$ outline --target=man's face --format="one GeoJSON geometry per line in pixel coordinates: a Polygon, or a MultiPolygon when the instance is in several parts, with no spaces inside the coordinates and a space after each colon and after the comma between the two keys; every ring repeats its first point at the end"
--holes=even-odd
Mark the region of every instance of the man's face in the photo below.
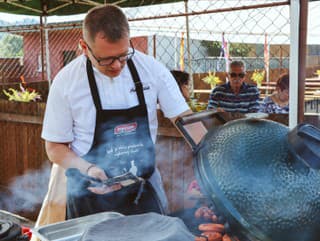
{"type": "Polygon", "coordinates": [[[228,76],[230,83],[232,89],[240,89],[240,88],[244,81],[246,73],[245,72],[243,67],[237,66],[233,66],[228,74],[228,76]]]}
{"type": "Polygon", "coordinates": [[[91,61],[94,67],[95,67],[103,74],[107,76],[112,78],[118,76],[125,65],[128,57],[130,57],[132,52],[130,45],[129,37],[126,37],[116,42],[110,42],[100,34],[97,34],[93,43],[85,42],[84,40],[80,40],[80,44],[85,54],[91,61]]]}

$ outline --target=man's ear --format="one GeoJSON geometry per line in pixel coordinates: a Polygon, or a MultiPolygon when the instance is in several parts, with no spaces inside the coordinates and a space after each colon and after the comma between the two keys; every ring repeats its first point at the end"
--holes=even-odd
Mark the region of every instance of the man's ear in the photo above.
{"type": "Polygon", "coordinates": [[[79,47],[87,57],[88,55],[88,48],[85,41],[81,38],[79,41],[78,47],[79,45],[79,47]]]}

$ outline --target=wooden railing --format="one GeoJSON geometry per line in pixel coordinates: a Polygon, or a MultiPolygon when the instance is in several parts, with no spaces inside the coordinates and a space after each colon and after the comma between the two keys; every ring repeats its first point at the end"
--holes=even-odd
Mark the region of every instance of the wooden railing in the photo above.
{"type": "MultiPolygon", "coordinates": [[[[320,79],[318,78],[306,78],[305,85],[305,100],[307,101],[316,98],[320,98],[320,79]]],[[[276,82],[263,82],[261,86],[259,87],[260,93],[260,97],[263,98],[268,95],[272,94],[273,90],[274,92],[276,88],[276,82]]]]}

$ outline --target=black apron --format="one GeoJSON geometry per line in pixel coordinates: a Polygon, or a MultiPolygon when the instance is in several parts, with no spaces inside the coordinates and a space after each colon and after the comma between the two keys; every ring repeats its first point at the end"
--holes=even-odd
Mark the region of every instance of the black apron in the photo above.
{"type": "Polygon", "coordinates": [[[66,171],[67,179],[67,219],[79,217],[105,211],[115,211],[126,215],[150,212],[164,213],[159,199],[155,191],[147,179],[153,174],[155,167],[155,149],[150,135],[147,111],[142,84],[132,60],[127,61],[128,66],[135,85],[135,88],[139,102],[137,106],[128,109],[112,110],[103,110],[98,92],[91,62],[88,58],[87,63],[87,71],[91,92],[96,109],[96,123],[93,143],[88,153],[81,158],[98,166],[103,169],[108,177],[115,177],[127,172],[131,172],[147,181],[120,188],[120,190],[101,195],[93,193],[87,190],[88,182],[69,173],[70,168],[66,171]]]}

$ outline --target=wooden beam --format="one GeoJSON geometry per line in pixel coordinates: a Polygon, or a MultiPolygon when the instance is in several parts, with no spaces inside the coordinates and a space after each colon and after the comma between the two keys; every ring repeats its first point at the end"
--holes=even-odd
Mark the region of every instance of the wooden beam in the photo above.
{"type": "Polygon", "coordinates": [[[298,123],[300,123],[304,122],[304,101],[305,97],[304,96],[306,72],[306,48],[307,50],[306,44],[307,36],[308,14],[308,0],[300,0],[300,8],[299,29],[299,62],[298,83],[298,123]]]}
{"type": "Polygon", "coordinates": [[[42,120],[43,118],[39,116],[26,115],[18,114],[4,113],[0,113],[0,121],[18,122],[21,123],[38,124],[42,125],[42,120]]]}

